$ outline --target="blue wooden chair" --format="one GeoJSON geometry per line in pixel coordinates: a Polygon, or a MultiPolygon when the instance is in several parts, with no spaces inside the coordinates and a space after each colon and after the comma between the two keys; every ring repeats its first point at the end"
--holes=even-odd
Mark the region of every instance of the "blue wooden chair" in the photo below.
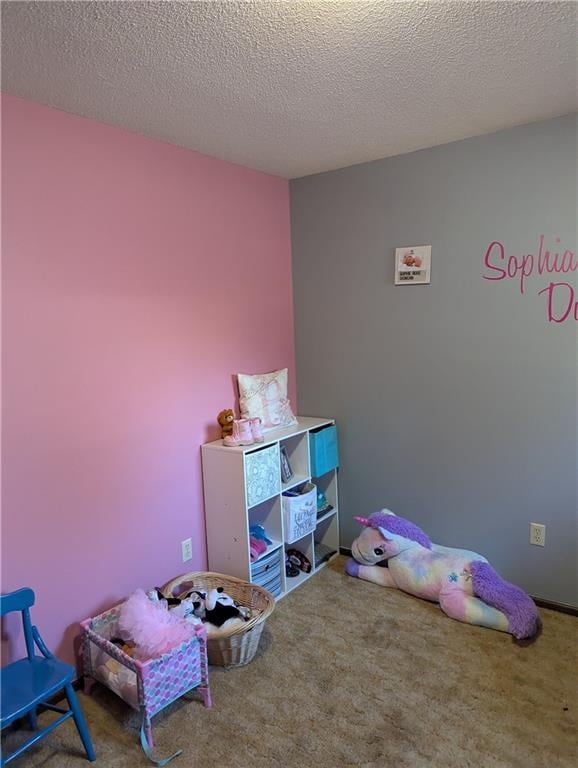
{"type": "Polygon", "coordinates": [[[1,679],[1,696],[0,725],[2,729],[18,719],[28,715],[33,730],[37,732],[8,757],[0,757],[0,766],[5,766],[67,719],[73,717],[89,761],[95,761],[95,753],[85,720],[72,684],[75,672],[73,667],[56,659],[44,643],[36,627],[32,626],[29,609],[35,603],[35,594],[30,588],[23,588],[11,593],[0,595],[0,616],[4,617],[8,612],[21,611],[27,653],[27,657],[3,667],[0,671],[1,679]],[[46,709],[59,713],[60,717],[41,730],[37,730],[37,707],[42,704],[46,709]],[[64,691],[70,708],[66,710],[45,702],[60,691],[64,691]],[[35,643],[43,656],[35,655],[35,643]]]}

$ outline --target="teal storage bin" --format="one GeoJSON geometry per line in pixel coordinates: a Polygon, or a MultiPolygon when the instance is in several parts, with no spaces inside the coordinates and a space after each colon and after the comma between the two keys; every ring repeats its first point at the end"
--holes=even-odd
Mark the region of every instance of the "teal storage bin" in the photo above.
{"type": "Polygon", "coordinates": [[[310,441],[310,451],[311,471],[312,477],[320,477],[339,466],[337,435],[336,425],[330,425],[319,429],[310,431],[309,435],[310,441]]]}

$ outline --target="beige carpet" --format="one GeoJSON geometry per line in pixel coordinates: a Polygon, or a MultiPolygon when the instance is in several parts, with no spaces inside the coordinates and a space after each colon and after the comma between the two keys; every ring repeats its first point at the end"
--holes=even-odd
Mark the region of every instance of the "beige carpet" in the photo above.
{"type": "MultiPolygon", "coordinates": [[[[340,558],[277,605],[257,658],[247,667],[235,670],[211,669],[214,709],[206,711],[196,699],[177,702],[154,719],[157,756],[163,757],[180,747],[185,752],[171,764],[174,768],[210,765],[216,768],[335,768],[349,766],[406,768],[574,768],[576,761],[577,689],[576,647],[578,618],[543,610],[544,629],[540,638],[528,647],[518,646],[508,635],[456,623],[442,614],[436,605],[347,577],[343,572],[344,558],[340,558]]],[[[98,687],[91,697],[81,696],[97,752],[97,765],[115,768],[150,766],[138,746],[138,717],[110,692],[98,687]]],[[[70,720],[14,765],[50,768],[69,768],[86,765],[70,720]]],[[[8,735],[10,747],[22,737],[21,732],[8,735]]]]}

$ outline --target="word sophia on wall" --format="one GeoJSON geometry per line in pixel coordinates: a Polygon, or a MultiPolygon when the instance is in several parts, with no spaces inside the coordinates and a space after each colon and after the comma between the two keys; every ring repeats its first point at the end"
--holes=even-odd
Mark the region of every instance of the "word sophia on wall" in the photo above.
{"type": "Polygon", "coordinates": [[[420,246],[411,246],[395,248],[395,285],[428,284],[431,282],[431,245],[424,245],[420,246]]]}
{"type": "Polygon", "coordinates": [[[558,279],[549,281],[546,285],[542,284],[537,292],[537,296],[544,296],[546,313],[549,322],[562,323],[568,320],[578,321],[578,292],[574,275],[578,270],[578,259],[574,251],[562,247],[560,238],[555,238],[555,246],[546,249],[545,235],[540,235],[536,252],[532,253],[507,254],[505,245],[498,240],[492,241],[487,247],[483,260],[486,271],[482,276],[486,281],[512,281],[517,287],[520,295],[527,295],[527,280],[536,276],[557,275],[558,279]]]}

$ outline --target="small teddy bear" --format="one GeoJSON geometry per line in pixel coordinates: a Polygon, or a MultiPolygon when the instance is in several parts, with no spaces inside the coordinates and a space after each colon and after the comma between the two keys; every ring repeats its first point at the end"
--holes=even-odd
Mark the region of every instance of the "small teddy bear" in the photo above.
{"type": "Polygon", "coordinates": [[[232,434],[233,430],[234,412],[230,409],[226,409],[221,411],[218,415],[217,420],[221,428],[221,435],[224,439],[224,437],[232,434]]]}

